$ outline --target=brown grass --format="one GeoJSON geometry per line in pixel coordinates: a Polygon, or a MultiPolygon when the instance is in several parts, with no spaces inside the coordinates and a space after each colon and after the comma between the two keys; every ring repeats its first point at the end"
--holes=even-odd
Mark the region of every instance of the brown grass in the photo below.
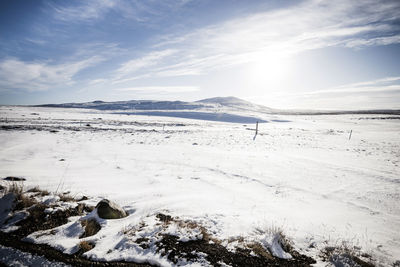
{"type": "Polygon", "coordinates": [[[59,196],[61,201],[66,202],[75,202],[77,201],[76,198],[72,196],[68,193],[61,193],[57,195],[59,196]]]}
{"type": "Polygon", "coordinates": [[[269,259],[273,259],[274,258],[268,250],[267,250],[259,243],[253,242],[255,243],[250,243],[246,244],[246,247],[253,251],[255,254],[261,257],[269,259]]]}
{"type": "Polygon", "coordinates": [[[337,263],[342,261],[346,259],[351,261],[351,266],[372,267],[376,266],[372,262],[371,256],[365,253],[361,253],[360,249],[358,247],[349,245],[347,242],[343,242],[336,246],[328,246],[321,250],[320,255],[319,255],[324,261],[328,261],[333,263],[337,263]],[[360,257],[366,258],[365,260],[360,257]]]}
{"type": "Polygon", "coordinates": [[[100,232],[101,227],[95,219],[91,219],[89,220],[85,220],[81,221],[81,224],[85,231],[84,232],[80,237],[81,238],[83,238],[95,235],[99,230],[100,232]]]}
{"type": "Polygon", "coordinates": [[[166,215],[161,213],[159,213],[155,216],[164,224],[164,227],[172,223],[176,224],[181,228],[195,229],[199,229],[202,235],[202,240],[208,242],[212,241],[216,244],[221,244],[221,240],[219,240],[213,237],[207,232],[206,228],[194,221],[186,220],[186,221],[171,217],[170,215],[166,215]]]}
{"type": "Polygon", "coordinates": [[[15,196],[17,202],[15,207],[14,210],[22,210],[26,208],[28,208],[36,204],[37,202],[34,198],[30,196],[26,196],[24,193],[24,187],[22,183],[14,182],[12,182],[9,186],[5,187],[5,190],[4,194],[13,193],[15,196]]]}
{"type": "Polygon", "coordinates": [[[278,237],[278,241],[284,251],[289,252],[289,253],[294,250],[293,247],[293,243],[284,233],[281,227],[280,227],[273,225],[265,229],[255,229],[260,233],[265,233],[278,237]]]}
{"type": "Polygon", "coordinates": [[[37,186],[36,186],[32,188],[27,191],[27,192],[38,193],[38,195],[42,196],[46,196],[50,194],[49,191],[41,189],[37,186]]]}
{"type": "Polygon", "coordinates": [[[13,182],[8,186],[6,187],[5,194],[12,193],[13,193],[18,196],[19,194],[20,196],[23,192],[24,187],[22,183],[13,182]]]}
{"type": "Polygon", "coordinates": [[[91,243],[87,241],[81,241],[79,244],[79,249],[84,253],[94,248],[94,245],[91,243]]]}

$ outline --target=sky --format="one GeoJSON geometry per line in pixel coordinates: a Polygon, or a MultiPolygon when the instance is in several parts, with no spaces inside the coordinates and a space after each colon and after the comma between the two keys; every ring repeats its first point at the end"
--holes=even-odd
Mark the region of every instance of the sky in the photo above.
{"type": "Polygon", "coordinates": [[[138,0],[48,1],[2,0],[0,4],[0,105],[81,102],[98,100],[111,101],[139,99],[192,101],[217,96],[234,96],[273,108],[292,109],[400,109],[400,1],[362,0],[358,1],[338,0],[334,1],[308,0],[301,1],[257,0],[138,0]]]}

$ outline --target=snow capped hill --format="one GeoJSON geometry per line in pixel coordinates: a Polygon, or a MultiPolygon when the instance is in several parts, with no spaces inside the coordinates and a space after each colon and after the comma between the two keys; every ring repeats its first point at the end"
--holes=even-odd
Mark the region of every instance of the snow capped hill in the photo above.
{"type": "Polygon", "coordinates": [[[219,112],[242,111],[257,112],[272,113],[272,109],[262,106],[234,97],[217,97],[213,98],[204,99],[193,102],[175,101],[138,100],[122,101],[106,102],[98,100],[92,102],[78,103],[48,104],[38,105],[38,107],[49,107],[72,108],[81,108],[103,110],[153,110],[157,111],[174,110],[206,111],[219,112]]]}
{"type": "Polygon", "coordinates": [[[201,103],[211,103],[229,106],[233,106],[237,105],[242,106],[254,106],[254,104],[236,97],[230,96],[228,97],[217,97],[204,99],[196,101],[196,102],[201,103]]]}
{"type": "Polygon", "coordinates": [[[174,117],[201,120],[240,123],[247,123],[266,122],[265,113],[271,113],[271,109],[251,103],[241,99],[233,97],[215,97],[194,102],[174,101],[137,100],[124,101],[106,102],[98,100],[92,102],[80,103],[48,104],[37,106],[40,107],[75,108],[93,109],[115,113],[131,115],[140,115],[164,117],[174,117]]]}
{"type": "Polygon", "coordinates": [[[367,114],[381,114],[400,115],[400,110],[292,110],[274,109],[261,105],[255,104],[232,96],[227,97],[217,97],[204,99],[192,102],[178,101],[137,100],[107,102],[99,100],[82,103],[73,103],[51,104],[36,105],[36,107],[78,108],[102,110],[107,111],[119,110],[124,111],[179,111],[223,113],[244,115],[248,114],[267,115],[275,114],[286,115],[322,115],[367,114]]]}

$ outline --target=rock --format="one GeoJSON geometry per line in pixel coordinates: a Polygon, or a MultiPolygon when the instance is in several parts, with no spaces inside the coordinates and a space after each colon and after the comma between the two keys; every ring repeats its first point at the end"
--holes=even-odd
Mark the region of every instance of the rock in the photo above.
{"type": "Polygon", "coordinates": [[[122,218],[127,216],[126,212],[120,207],[115,203],[106,199],[102,199],[96,206],[97,210],[97,213],[100,218],[107,219],[117,219],[122,218]]]}
{"type": "Polygon", "coordinates": [[[11,181],[24,181],[27,179],[20,177],[18,177],[9,176],[5,178],[2,180],[11,181]]]}

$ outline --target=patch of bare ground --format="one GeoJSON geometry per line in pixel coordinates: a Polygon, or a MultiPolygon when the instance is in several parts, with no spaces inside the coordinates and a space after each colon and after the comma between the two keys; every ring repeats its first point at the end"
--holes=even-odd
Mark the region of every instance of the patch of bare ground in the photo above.
{"type": "Polygon", "coordinates": [[[107,266],[131,266],[135,267],[144,266],[152,266],[148,264],[139,264],[127,262],[98,262],[92,261],[82,257],[82,254],[67,255],[55,249],[50,246],[41,244],[34,244],[21,241],[19,238],[11,234],[0,232],[0,244],[4,246],[15,248],[22,251],[45,257],[46,259],[61,262],[75,266],[100,266],[98,267],[107,266]]]}
{"type": "Polygon", "coordinates": [[[256,248],[258,252],[256,255],[252,255],[252,250],[245,248],[239,248],[234,252],[227,250],[227,248],[221,245],[215,243],[211,243],[203,239],[197,240],[193,240],[186,242],[178,241],[179,237],[171,235],[164,235],[162,239],[156,244],[160,253],[176,264],[180,258],[185,258],[190,261],[197,261],[199,258],[199,253],[207,255],[204,257],[212,266],[223,266],[221,262],[233,266],[310,266],[316,261],[311,258],[297,253],[292,253],[293,259],[289,260],[286,260],[271,256],[270,254],[261,247],[256,248]]]}
{"type": "MultiPolygon", "coordinates": [[[[68,223],[68,217],[82,215],[94,209],[80,202],[76,207],[63,210],[58,210],[52,213],[46,213],[45,209],[50,207],[41,203],[37,203],[32,196],[25,194],[21,185],[17,184],[7,188],[7,193],[13,192],[16,196],[16,204],[14,210],[25,210],[29,213],[28,217],[15,224],[20,227],[15,231],[6,233],[0,231],[0,244],[4,246],[14,248],[26,252],[44,257],[50,260],[61,262],[75,266],[138,266],[153,266],[149,264],[140,264],[129,262],[120,261],[116,262],[101,262],[88,260],[81,255],[94,247],[94,244],[82,240],[79,244],[80,249],[77,254],[71,255],[65,254],[57,250],[50,246],[42,244],[35,244],[22,241],[23,238],[34,232],[42,230],[48,230],[62,225],[68,223]]],[[[99,226],[89,221],[85,225],[85,235],[89,236],[95,232],[99,226]]],[[[29,191],[41,194],[44,192],[36,188],[29,191]]]]}
{"type": "Polygon", "coordinates": [[[222,266],[225,264],[232,266],[293,266],[310,266],[317,261],[309,257],[301,254],[294,250],[292,246],[287,241],[285,249],[291,254],[293,258],[289,260],[282,259],[272,256],[270,252],[264,249],[262,245],[258,243],[244,244],[246,248],[237,248],[235,252],[228,250],[225,246],[221,245],[221,241],[211,236],[203,226],[199,225],[195,222],[189,221],[183,221],[164,214],[157,214],[157,218],[164,224],[177,223],[179,227],[186,227],[190,229],[199,228],[202,234],[202,238],[185,242],[179,240],[179,237],[172,235],[164,234],[161,240],[156,243],[157,250],[162,256],[166,256],[170,261],[176,264],[180,259],[184,259],[195,262],[199,260],[200,255],[213,266],[222,266]]]}
{"type": "MultiPolygon", "coordinates": [[[[194,221],[184,220],[164,214],[159,213],[156,216],[165,230],[171,223],[182,229],[195,230],[200,233],[197,239],[185,242],[180,240],[177,236],[161,233],[157,242],[150,244],[145,236],[134,241],[144,249],[149,249],[152,245],[156,251],[167,258],[173,263],[177,264],[180,259],[193,262],[201,262],[205,260],[213,266],[222,266],[226,264],[234,266],[309,266],[316,262],[311,258],[303,255],[294,250],[289,241],[281,244],[287,252],[291,254],[293,258],[289,260],[282,259],[275,257],[259,243],[247,243],[243,242],[242,246],[235,251],[231,251],[222,245],[222,241],[209,234],[206,228],[194,221]]],[[[29,193],[24,192],[22,186],[16,184],[6,189],[16,195],[16,204],[14,210],[24,210],[29,214],[26,218],[15,224],[20,227],[16,231],[5,233],[0,231],[0,244],[9,247],[45,257],[49,260],[53,260],[76,266],[153,266],[147,263],[141,264],[121,261],[115,262],[103,262],[93,261],[85,258],[84,253],[94,248],[96,244],[87,240],[79,241],[79,251],[72,255],[65,254],[48,245],[31,243],[22,241],[23,238],[34,232],[52,229],[67,223],[70,216],[82,216],[92,211],[94,207],[89,207],[82,203],[77,202],[77,206],[58,210],[56,206],[50,206],[36,201],[34,196],[47,195],[47,191],[36,188],[31,189],[29,193]],[[53,212],[45,212],[49,208],[53,208],[53,212]]],[[[97,221],[93,219],[80,221],[85,230],[81,238],[89,237],[96,234],[101,228],[97,221]]],[[[126,233],[145,227],[144,223],[126,231],[126,233]]],[[[71,199],[67,196],[63,201],[76,201],[71,199]]],[[[361,267],[370,267],[365,265],[361,267]]]]}

